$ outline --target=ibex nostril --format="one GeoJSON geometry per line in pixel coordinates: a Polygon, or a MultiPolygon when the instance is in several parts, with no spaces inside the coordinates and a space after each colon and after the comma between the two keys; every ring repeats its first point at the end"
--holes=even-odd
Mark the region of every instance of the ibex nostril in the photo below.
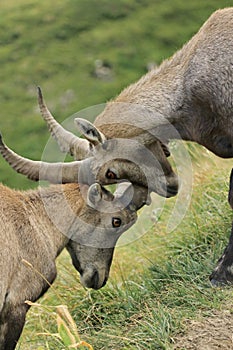
{"type": "Polygon", "coordinates": [[[87,288],[91,288],[96,290],[101,288],[103,286],[103,282],[102,284],[100,278],[98,271],[95,269],[88,269],[85,271],[84,269],[84,272],[82,276],[81,277],[82,284],[87,288]]]}
{"type": "Polygon", "coordinates": [[[96,290],[97,290],[103,287],[107,282],[108,278],[106,276],[102,281],[98,272],[99,271],[95,271],[91,279],[91,284],[90,282],[91,286],[90,287],[96,290]]]}

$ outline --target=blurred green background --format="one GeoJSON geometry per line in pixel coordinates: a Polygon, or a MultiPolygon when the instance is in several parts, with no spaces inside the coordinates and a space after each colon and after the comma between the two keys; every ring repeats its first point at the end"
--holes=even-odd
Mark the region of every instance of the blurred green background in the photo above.
{"type": "MultiPolygon", "coordinates": [[[[151,62],[158,64],[177,50],[194,34],[215,9],[233,5],[233,1],[215,0],[207,1],[195,0],[191,1],[177,0],[49,0],[2,0],[0,6],[0,130],[7,144],[21,154],[39,160],[49,136],[45,125],[40,118],[37,107],[36,86],[42,86],[47,105],[58,120],[62,121],[81,109],[97,104],[103,103],[112,98],[123,88],[147,72],[147,67],[151,62]],[[104,62],[109,69],[109,76],[96,76],[96,66],[97,62],[104,62]]],[[[36,185],[22,176],[14,173],[4,161],[0,161],[0,178],[2,182],[16,188],[26,188],[36,185]]]]}

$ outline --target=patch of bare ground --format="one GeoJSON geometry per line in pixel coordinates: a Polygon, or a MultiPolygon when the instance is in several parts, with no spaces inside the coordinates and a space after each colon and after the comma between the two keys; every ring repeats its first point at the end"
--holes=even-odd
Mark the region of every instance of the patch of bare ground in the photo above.
{"type": "Polygon", "coordinates": [[[200,320],[193,320],[187,321],[187,324],[183,333],[177,336],[174,340],[174,350],[233,350],[233,312],[229,310],[214,311],[211,316],[203,318],[200,320]]]}

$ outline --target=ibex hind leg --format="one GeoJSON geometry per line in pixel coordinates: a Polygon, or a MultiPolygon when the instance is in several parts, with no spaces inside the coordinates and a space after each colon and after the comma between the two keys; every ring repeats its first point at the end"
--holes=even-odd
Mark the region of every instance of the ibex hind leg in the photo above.
{"type": "Polygon", "coordinates": [[[17,344],[17,342],[22,332],[25,323],[25,319],[28,308],[27,304],[23,304],[11,308],[11,310],[8,308],[7,312],[3,309],[0,316],[0,350],[14,350],[17,344]]]}
{"type": "Polygon", "coordinates": [[[233,224],[231,234],[228,245],[227,246],[224,251],[224,252],[218,262],[216,267],[210,276],[211,285],[216,286],[233,284],[233,224]]]}

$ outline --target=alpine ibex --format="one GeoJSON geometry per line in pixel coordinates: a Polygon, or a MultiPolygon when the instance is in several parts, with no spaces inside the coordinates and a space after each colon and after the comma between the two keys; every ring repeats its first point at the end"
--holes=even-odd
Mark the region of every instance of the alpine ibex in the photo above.
{"type": "Polygon", "coordinates": [[[63,185],[51,185],[50,187],[26,191],[19,191],[13,190],[0,184],[0,221],[1,243],[0,268],[1,283],[0,288],[0,350],[7,350],[14,349],[22,331],[25,321],[25,317],[29,307],[25,300],[35,301],[44,294],[56,277],[56,269],[55,260],[65,246],[70,253],[74,267],[79,271],[82,283],[85,287],[98,289],[105,285],[108,278],[115,245],[122,232],[128,229],[136,220],[136,212],[130,203],[131,185],[123,192],[120,184],[114,195],[97,184],[92,184],[91,186],[75,184],[67,184],[63,185]]]}
{"type": "MultiPolygon", "coordinates": [[[[60,145],[61,149],[71,153],[77,159],[87,158],[85,164],[96,181],[102,184],[112,183],[120,179],[128,179],[131,183],[146,187],[166,197],[175,195],[178,190],[178,180],[167,159],[169,152],[166,146],[170,139],[179,138],[196,142],[204,146],[220,157],[233,157],[233,95],[232,91],[233,77],[233,7],[215,11],[195,36],[169,59],[165,60],[159,67],[149,72],[138,81],[122,91],[114,101],[108,103],[105,109],[96,119],[94,125],[82,119],[76,119],[76,124],[87,140],[80,139],[71,133],[64,130],[54,119],[45,106],[40,94],[40,105],[44,118],[48,124],[51,132],[60,145]],[[102,153],[106,154],[109,148],[109,154],[115,149],[115,159],[111,158],[108,162],[102,160],[102,153]],[[129,155],[140,163],[141,169],[127,159],[129,155]],[[147,159],[150,152],[151,159],[147,159]]],[[[77,179],[77,162],[72,162],[64,166],[63,171],[70,175],[62,178],[62,182],[69,182],[77,179]]],[[[47,166],[46,173],[39,174],[38,168],[29,171],[30,177],[36,179],[45,177],[55,182],[53,175],[54,164],[47,166]]]]}
{"type": "MultiPolygon", "coordinates": [[[[212,285],[217,286],[225,284],[233,284],[233,223],[232,225],[231,234],[229,239],[229,243],[225,249],[223,254],[219,260],[216,267],[210,276],[210,280],[212,284],[212,285]]],[[[233,209],[233,169],[232,169],[230,177],[230,183],[229,188],[228,201],[232,209],[233,209]]]]}

